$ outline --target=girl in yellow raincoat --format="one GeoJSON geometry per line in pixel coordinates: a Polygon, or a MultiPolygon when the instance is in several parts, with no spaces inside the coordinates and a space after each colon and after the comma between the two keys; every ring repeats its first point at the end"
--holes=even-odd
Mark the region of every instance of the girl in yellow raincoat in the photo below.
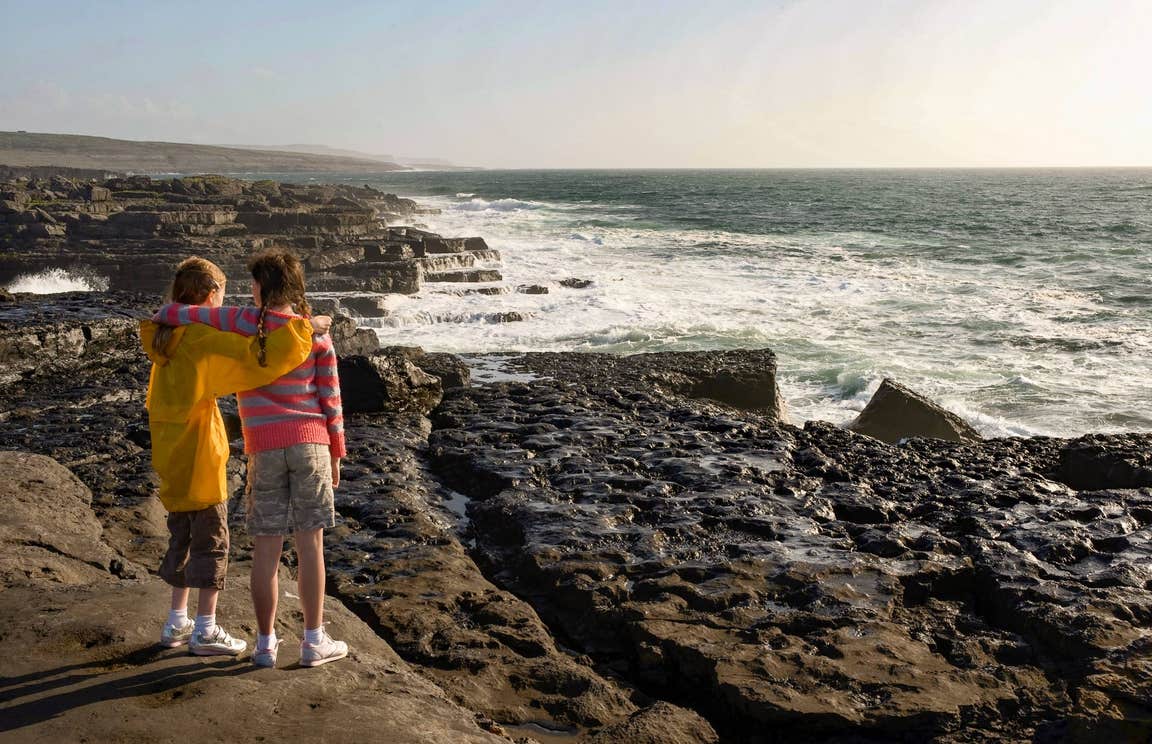
{"type": "MultiPolygon", "coordinates": [[[[266,385],[301,364],[313,350],[312,325],[306,319],[295,319],[266,337],[266,367],[258,364],[259,341],[199,325],[170,327],[143,320],[140,330],[142,344],[153,363],[147,397],[153,465],[160,479],[160,499],[168,511],[169,545],[159,573],[173,588],[170,615],[161,632],[161,644],[171,648],[187,643],[194,655],[237,655],[246,648],[246,642],[232,637],[214,622],[218,591],[224,587],[229,548],[226,466],[230,448],[216,397],[266,385]],[[199,589],[197,616],[194,623],[187,616],[187,606],[190,588],[199,589]]],[[[226,279],[222,271],[208,260],[192,257],[179,264],[169,295],[172,301],[218,308],[223,304],[226,279]]]]}

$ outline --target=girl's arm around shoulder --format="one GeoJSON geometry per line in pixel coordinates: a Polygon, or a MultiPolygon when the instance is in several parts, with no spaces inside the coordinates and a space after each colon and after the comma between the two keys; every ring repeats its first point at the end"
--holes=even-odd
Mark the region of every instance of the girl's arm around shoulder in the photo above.
{"type": "MultiPolygon", "coordinates": [[[[205,306],[170,303],[163,306],[152,319],[156,322],[173,326],[199,323],[224,331],[246,336],[258,336],[260,309],[253,306],[224,306],[217,308],[205,306]]],[[[279,329],[291,320],[294,316],[277,313],[267,313],[265,319],[266,332],[270,332],[279,329]]],[[[331,316],[318,316],[309,320],[315,333],[327,333],[333,322],[331,316]]]]}
{"type": "Polygon", "coordinates": [[[188,305],[177,303],[169,303],[160,308],[153,318],[155,322],[175,326],[196,323],[207,325],[218,330],[234,333],[244,336],[252,336],[257,334],[257,321],[260,309],[253,307],[225,306],[216,308],[199,305],[188,305]]]}
{"type": "Polygon", "coordinates": [[[298,318],[291,320],[281,328],[268,334],[265,340],[265,366],[259,366],[259,340],[232,333],[215,333],[208,343],[204,372],[209,393],[214,397],[264,386],[296,368],[308,359],[313,347],[311,326],[306,320],[298,318]]]}

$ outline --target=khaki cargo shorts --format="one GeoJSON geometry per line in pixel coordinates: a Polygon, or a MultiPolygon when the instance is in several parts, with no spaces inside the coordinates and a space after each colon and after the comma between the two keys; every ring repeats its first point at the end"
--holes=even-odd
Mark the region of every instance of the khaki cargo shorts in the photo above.
{"type": "Polygon", "coordinates": [[[304,443],[280,449],[250,453],[248,457],[246,519],[248,534],[255,536],[273,536],[333,527],[335,522],[330,453],[328,445],[304,443]]]}

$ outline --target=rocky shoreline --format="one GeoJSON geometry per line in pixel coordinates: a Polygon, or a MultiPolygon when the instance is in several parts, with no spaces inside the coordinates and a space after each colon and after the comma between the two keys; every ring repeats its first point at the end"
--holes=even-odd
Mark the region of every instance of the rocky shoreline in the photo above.
{"type": "Polygon", "coordinates": [[[365,186],[293,185],[264,180],[252,182],[212,175],[165,179],[134,175],[86,181],[58,176],[0,181],[0,287],[19,277],[56,267],[97,279],[108,289],[162,294],[170,278],[172,258],[195,253],[215,262],[230,275],[243,275],[246,257],[261,249],[279,245],[294,250],[304,259],[312,291],[416,294],[426,282],[499,282],[499,252],[489,249],[482,238],[447,238],[408,226],[389,227],[426,213],[415,202],[365,186]]]}
{"type": "MultiPolygon", "coordinates": [[[[153,574],[166,534],[149,467],[143,398],[148,366],[134,339],[135,322],[156,305],[153,288],[0,299],[0,458],[9,472],[0,527],[0,613],[12,633],[0,636],[0,654],[22,657],[0,679],[0,728],[17,741],[65,737],[69,726],[88,727],[96,741],[164,740],[170,721],[196,720],[238,742],[266,735],[248,710],[279,694],[301,697],[318,714],[293,714],[293,726],[340,721],[350,733],[397,741],[786,742],[1144,741],[1152,734],[1152,435],[980,440],[946,417],[907,407],[928,405],[894,384],[852,431],[818,422],[790,425],[775,382],[776,359],[769,350],[616,356],[556,352],[458,358],[400,346],[380,349],[375,334],[344,318],[336,330],[346,402],[349,455],[337,497],[338,525],[327,537],[334,626],[357,643],[354,660],[312,671],[286,668],[261,677],[239,664],[192,662],[149,646],[166,588],[153,574]],[[921,428],[895,434],[884,404],[921,428]]],[[[350,251],[350,267],[465,253],[486,246],[390,227],[375,216],[366,223],[375,235],[319,233],[319,242],[310,262],[350,251]]],[[[27,268],[41,247],[80,251],[70,230],[54,238],[10,236],[0,266],[27,268]]],[[[243,586],[248,543],[237,518],[234,584],[222,611],[228,623],[252,623],[243,586]]],[[[240,259],[251,236],[179,238],[240,259]]],[[[143,238],[99,238],[102,249],[129,252],[161,237],[143,238]]],[[[239,490],[244,464],[234,457],[229,470],[239,490]]],[[[291,616],[279,632],[294,638],[291,616]]]]}

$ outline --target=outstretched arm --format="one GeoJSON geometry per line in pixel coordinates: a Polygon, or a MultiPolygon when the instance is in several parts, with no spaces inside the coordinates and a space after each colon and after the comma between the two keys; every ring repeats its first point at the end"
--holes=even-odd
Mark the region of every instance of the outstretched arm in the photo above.
{"type": "MultiPolygon", "coordinates": [[[[259,308],[254,307],[224,306],[217,308],[205,306],[170,303],[163,306],[152,318],[157,323],[174,326],[196,323],[207,325],[220,330],[246,336],[254,336],[258,334],[259,308]]],[[[268,313],[265,318],[266,330],[270,332],[282,327],[292,316],[276,313],[268,313]]],[[[310,320],[314,333],[326,334],[332,323],[331,316],[317,316],[310,320]]]]}
{"type": "Polygon", "coordinates": [[[175,326],[197,323],[208,325],[218,330],[235,333],[245,336],[256,335],[259,310],[253,307],[225,306],[217,308],[199,305],[189,305],[178,303],[170,303],[163,306],[153,317],[154,322],[175,326]]]}

